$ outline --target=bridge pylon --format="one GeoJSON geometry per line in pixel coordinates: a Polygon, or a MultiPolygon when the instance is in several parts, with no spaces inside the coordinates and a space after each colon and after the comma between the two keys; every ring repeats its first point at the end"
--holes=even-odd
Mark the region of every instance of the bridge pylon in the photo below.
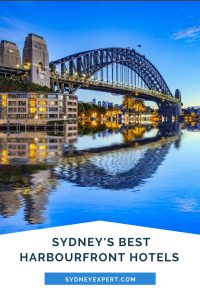
{"type": "Polygon", "coordinates": [[[179,102],[175,104],[167,102],[162,102],[164,103],[158,103],[159,110],[159,114],[166,120],[170,121],[173,117],[177,119],[179,119],[181,116],[181,102],[179,102]]]}
{"type": "Polygon", "coordinates": [[[164,119],[165,120],[171,120],[174,116],[174,118],[178,119],[181,117],[182,113],[182,106],[181,97],[181,93],[179,89],[176,89],[175,93],[175,97],[177,101],[176,103],[168,102],[161,102],[157,103],[157,104],[159,108],[159,113],[164,119]]]}
{"type": "Polygon", "coordinates": [[[47,47],[47,45],[43,37],[31,33],[26,37],[23,52],[23,64],[25,68],[29,69],[30,73],[30,81],[39,85],[44,86],[50,87],[50,78],[49,57],[47,47]]]}

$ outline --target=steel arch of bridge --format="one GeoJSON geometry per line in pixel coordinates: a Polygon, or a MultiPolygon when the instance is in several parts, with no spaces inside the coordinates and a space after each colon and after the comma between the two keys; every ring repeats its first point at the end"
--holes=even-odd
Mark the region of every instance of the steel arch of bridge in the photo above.
{"type": "Polygon", "coordinates": [[[53,72],[57,65],[61,65],[61,76],[67,72],[71,76],[78,75],[79,77],[84,76],[89,78],[96,73],[102,69],[112,64],[122,65],[128,68],[136,73],[143,81],[149,90],[152,90],[169,96],[173,96],[168,86],[163,78],[159,72],[156,68],[145,56],[138,53],[133,49],[125,48],[103,48],[77,53],[49,63],[53,72]]]}

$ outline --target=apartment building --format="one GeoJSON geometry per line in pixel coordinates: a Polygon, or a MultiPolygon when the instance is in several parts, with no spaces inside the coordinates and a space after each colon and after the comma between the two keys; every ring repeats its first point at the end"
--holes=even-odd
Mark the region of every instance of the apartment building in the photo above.
{"type": "Polygon", "coordinates": [[[79,118],[78,117],[78,97],[75,95],[65,94],[64,109],[64,115],[67,116],[67,119],[71,119],[71,120],[79,118]]]}
{"type": "Polygon", "coordinates": [[[32,123],[37,123],[37,120],[42,120],[45,122],[53,120],[70,120],[77,119],[78,111],[77,105],[78,101],[77,96],[67,94],[53,93],[43,94],[45,93],[33,93],[15,92],[10,93],[0,93],[0,119],[14,122],[16,119],[18,123],[21,120],[32,120],[32,123]]]}

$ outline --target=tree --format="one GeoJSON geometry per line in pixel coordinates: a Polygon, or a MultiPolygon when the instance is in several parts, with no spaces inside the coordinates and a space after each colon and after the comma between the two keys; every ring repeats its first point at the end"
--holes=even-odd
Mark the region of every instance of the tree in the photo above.
{"type": "Polygon", "coordinates": [[[102,116],[100,115],[104,115],[106,111],[105,108],[99,106],[92,103],[79,102],[78,105],[78,113],[81,118],[85,118],[85,117],[89,118],[93,118],[95,115],[95,118],[98,118],[102,116]]]}
{"type": "Polygon", "coordinates": [[[128,95],[125,95],[123,99],[123,101],[122,105],[125,110],[129,113],[132,111],[130,110],[133,110],[134,105],[134,101],[132,97],[128,95]]]}
{"type": "Polygon", "coordinates": [[[145,112],[146,110],[146,108],[144,104],[143,100],[139,99],[138,100],[134,100],[133,108],[135,112],[138,112],[138,115],[141,117],[142,112],[145,112]]]}
{"type": "Polygon", "coordinates": [[[15,91],[21,92],[19,91],[26,92],[47,92],[45,93],[52,92],[52,90],[51,89],[45,86],[41,86],[37,84],[33,83],[25,82],[23,80],[8,78],[1,78],[0,81],[0,92],[17,92],[15,91]]]}

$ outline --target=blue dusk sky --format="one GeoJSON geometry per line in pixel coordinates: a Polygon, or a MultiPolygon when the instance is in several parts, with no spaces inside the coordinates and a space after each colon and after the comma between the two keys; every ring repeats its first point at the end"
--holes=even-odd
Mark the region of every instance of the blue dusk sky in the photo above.
{"type": "MultiPolygon", "coordinates": [[[[200,2],[183,1],[175,2],[161,2],[157,1],[153,2],[143,2],[139,1],[133,2],[84,2],[61,2],[57,1],[47,2],[4,2],[0,1],[0,39],[6,39],[17,43],[21,51],[22,50],[25,37],[32,32],[42,36],[46,39],[48,46],[51,61],[68,55],[80,51],[104,47],[130,47],[145,55],[158,69],[166,81],[173,93],[177,87],[181,90],[184,106],[195,105],[200,105],[200,2]],[[137,49],[138,44],[142,44],[142,48],[137,49]]],[[[90,101],[94,96],[98,100],[110,100],[114,101],[116,97],[106,94],[84,91],[79,91],[80,100],[90,101]]]]}

